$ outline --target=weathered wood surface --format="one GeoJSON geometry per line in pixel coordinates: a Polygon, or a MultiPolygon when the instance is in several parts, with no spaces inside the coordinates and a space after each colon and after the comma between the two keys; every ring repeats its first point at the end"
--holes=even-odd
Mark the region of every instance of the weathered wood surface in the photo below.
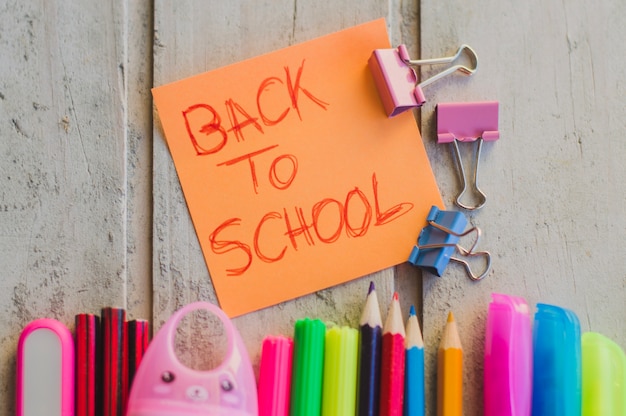
{"type": "Polygon", "coordinates": [[[479,247],[490,250],[493,256],[493,271],[483,282],[471,283],[460,268],[453,265],[442,279],[424,274],[424,330],[428,352],[428,380],[429,414],[434,415],[435,360],[436,348],[448,311],[455,312],[465,350],[465,415],[482,415],[483,348],[487,308],[492,291],[525,297],[534,313],[537,302],[551,303],[569,308],[578,314],[583,331],[599,331],[626,348],[626,259],[623,252],[626,217],[625,168],[626,144],[622,137],[626,129],[626,77],[623,15],[626,11],[626,3],[618,1],[589,2],[579,1],[487,1],[475,2],[422,0],[421,5],[421,57],[446,56],[463,43],[471,44],[479,56],[479,70],[472,78],[454,77],[428,87],[427,96],[434,98],[422,110],[422,131],[445,203],[450,208],[459,187],[450,146],[436,144],[434,109],[436,102],[500,100],[500,141],[484,144],[479,176],[480,183],[488,198],[487,206],[471,215],[471,223],[482,227],[484,234],[479,247]]]}
{"type": "Polygon", "coordinates": [[[14,415],[14,381],[17,340],[21,329],[31,320],[43,317],[57,318],[73,329],[74,314],[82,312],[98,312],[103,305],[127,307],[131,317],[151,317],[151,114],[149,90],[151,84],[152,12],[145,2],[88,2],[2,1],[0,5],[0,178],[0,268],[3,274],[0,289],[0,415],[14,415]]]}
{"type": "MultiPolygon", "coordinates": [[[[482,361],[485,317],[491,291],[524,296],[530,303],[545,302],[569,307],[579,315],[583,329],[604,333],[626,348],[626,264],[621,248],[626,225],[625,166],[626,144],[620,138],[626,129],[625,28],[620,24],[626,5],[618,0],[599,2],[511,1],[455,2],[420,1],[396,1],[276,2],[223,1],[87,2],[8,1],[0,3],[0,195],[0,268],[5,272],[0,284],[0,397],[1,415],[13,415],[15,349],[20,329],[35,317],[52,316],[72,327],[74,313],[99,311],[102,306],[126,306],[133,317],[153,318],[155,331],[178,307],[197,299],[215,301],[215,296],[159,122],[153,111],[149,88],[265,53],[379,17],[387,17],[392,44],[405,43],[414,56],[431,57],[450,54],[463,42],[471,45],[479,52],[480,69],[471,79],[456,75],[424,89],[429,101],[421,111],[422,135],[446,204],[450,209],[459,186],[450,147],[435,144],[434,105],[440,101],[500,100],[500,141],[484,145],[479,180],[489,199],[485,208],[470,215],[471,222],[485,231],[479,247],[493,252],[493,271],[483,282],[471,283],[460,268],[451,265],[443,278],[424,275],[423,306],[427,362],[428,414],[435,415],[435,351],[448,310],[455,312],[466,352],[464,414],[482,414],[482,361]]],[[[383,309],[394,290],[400,291],[404,311],[419,298],[420,280],[414,268],[403,265],[362,279],[235,319],[256,365],[262,336],[269,333],[291,333],[294,320],[306,315],[356,326],[369,280],[376,281],[383,309]]],[[[206,343],[220,344],[219,333],[206,343]]]]}

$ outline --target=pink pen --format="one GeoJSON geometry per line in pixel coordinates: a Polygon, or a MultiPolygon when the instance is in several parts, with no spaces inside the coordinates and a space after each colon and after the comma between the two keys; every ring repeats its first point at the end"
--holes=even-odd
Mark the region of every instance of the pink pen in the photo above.
{"type": "Polygon", "coordinates": [[[292,367],[293,339],[282,336],[267,336],[263,341],[260,363],[258,388],[259,416],[288,416],[290,409],[290,392],[292,367]]]}
{"type": "Polygon", "coordinates": [[[532,338],[530,314],[529,307],[524,299],[516,297],[493,293],[488,312],[485,343],[484,370],[484,416],[529,416],[531,411],[532,379],[532,338]]]}
{"type": "Polygon", "coordinates": [[[39,319],[33,321],[24,328],[19,338],[17,357],[16,416],[56,415],[63,416],[74,416],[74,345],[72,335],[65,325],[54,319],[39,319]]]}

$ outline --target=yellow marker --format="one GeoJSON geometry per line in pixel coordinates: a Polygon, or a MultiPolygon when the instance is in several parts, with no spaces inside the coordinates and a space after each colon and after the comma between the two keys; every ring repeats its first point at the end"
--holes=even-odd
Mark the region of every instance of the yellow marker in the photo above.
{"type": "Polygon", "coordinates": [[[457,328],[452,312],[450,311],[438,351],[437,397],[437,416],[463,416],[462,406],[463,396],[462,392],[463,382],[462,364],[463,358],[463,353],[457,328]]]}
{"type": "Polygon", "coordinates": [[[346,327],[341,327],[336,326],[327,330],[325,340],[323,389],[322,404],[322,416],[333,416],[354,415],[356,410],[356,401],[357,379],[359,334],[357,329],[346,327]]]}

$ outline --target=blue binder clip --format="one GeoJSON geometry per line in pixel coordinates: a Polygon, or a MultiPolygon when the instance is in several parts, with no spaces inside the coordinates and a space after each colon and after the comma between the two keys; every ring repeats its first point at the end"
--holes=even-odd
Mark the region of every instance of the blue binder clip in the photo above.
{"type": "Polygon", "coordinates": [[[481,232],[477,226],[464,231],[467,225],[467,219],[461,212],[451,211],[443,211],[433,205],[427,217],[428,225],[421,230],[417,243],[413,248],[408,260],[411,264],[441,277],[451,259],[463,265],[469,278],[475,281],[483,279],[489,272],[491,267],[491,257],[489,252],[485,251],[478,252],[474,250],[480,238],[481,232]],[[480,256],[485,257],[486,267],[483,273],[477,276],[471,270],[469,263],[466,260],[452,256],[457,251],[464,257],[475,257],[480,256]],[[469,250],[458,245],[460,238],[476,232],[475,240],[469,250]]]}

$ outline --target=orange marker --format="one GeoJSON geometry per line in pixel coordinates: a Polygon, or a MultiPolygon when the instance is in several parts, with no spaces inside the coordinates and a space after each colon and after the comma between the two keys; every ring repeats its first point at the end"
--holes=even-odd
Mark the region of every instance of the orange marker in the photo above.
{"type": "Polygon", "coordinates": [[[379,416],[402,416],[403,412],[404,386],[405,358],[405,350],[404,346],[405,338],[405,330],[399,303],[398,294],[394,293],[392,302],[389,307],[385,323],[383,329],[381,363],[381,368],[379,416]]]}
{"type": "Polygon", "coordinates": [[[463,396],[462,392],[463,382],[462,364],[463,358],[463,353],[457,328],[452,312],[450,312],[447,321],[439,347],[438,354],[437,395],[437,416],[463,416],[463,411],[462,406],[463,396]]]}

